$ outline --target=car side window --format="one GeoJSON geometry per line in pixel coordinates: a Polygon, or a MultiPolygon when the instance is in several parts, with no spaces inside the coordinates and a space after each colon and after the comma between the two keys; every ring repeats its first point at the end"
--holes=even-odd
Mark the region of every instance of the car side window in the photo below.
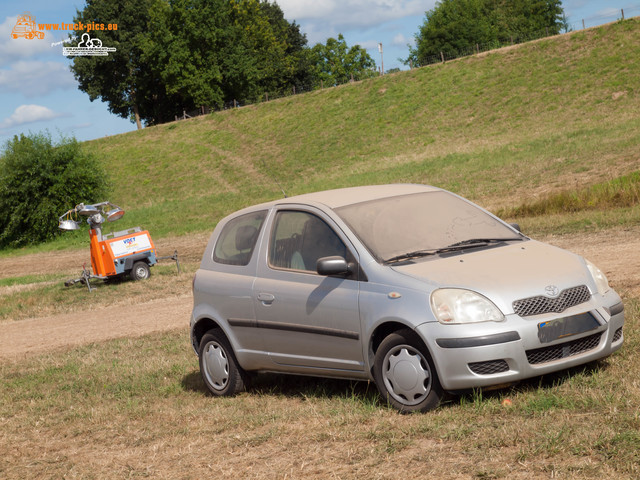
{"type": "Polygon", "coordinates": [[[347,257],[347,250],[344,244],[335,232],[321,219],[315,215],[306,212],[296,211],[279,211],[276,216],[271,236],[269,259],[270,267],[311,272],[316,272],[316,265],[319,258],[330,256],[336,256],[347,257]]]}
{"type": "Polygon", "coordinates": [[[260,211],[240,216],[230,220],[223,228],[218,238],[214,249],[213,258],[215,262],[225,264],[243,266],[248,265],[257,241],[258,235],[266,216],[267,211],[260,211]]]}

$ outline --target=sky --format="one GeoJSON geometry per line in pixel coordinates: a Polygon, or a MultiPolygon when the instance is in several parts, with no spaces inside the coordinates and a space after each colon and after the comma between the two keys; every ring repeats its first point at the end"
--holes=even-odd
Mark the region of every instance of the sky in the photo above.
{"type": "MultiPolygon", "coordinates": [[[[109,112],[107,104],[98,100],[91,102],[87,94],[78,90],[76,81],[69,68],[71,60],[63,55],[63,44],[59,43],[68,36],[60,32],[46,32],[43,39],[11,38],[19,14],[29,11],[37,23],[72,23],[77,10],[83,10],[85,3],[81,0],[24,0],[18,3],[3,0],[0,4],[0,152],[13,136],[48,131],[54,140],[63,137],[73,137],[82,141],[136,130],[135,124],[109,112]]],[[[385,71],[393,68],[408,69],[400,60],[408,57],[409,47],[425,18],[425,12],[434,8],[436,0],[277,0],[287,20],[298,23],[307,37],[310,46],[342,33],[349,46],[357,44],[366,49],[379,67],[383,63],[385,71]],[[382,55],[377,46],[382,43],[382,55]]],[[[563,0],[563,8],[573,29],[581,30],[583,20],[587,28],[620,19],[622,8],[626,18],[640,15],[640,0],[563,0]]],[[[74,48],[78,43],[65,45],[74,48]]]]}

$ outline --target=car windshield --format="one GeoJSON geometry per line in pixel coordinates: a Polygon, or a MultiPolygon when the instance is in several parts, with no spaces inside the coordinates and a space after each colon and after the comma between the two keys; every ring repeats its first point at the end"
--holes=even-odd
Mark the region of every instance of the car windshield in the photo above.
{"type": "Polygon", "coordinates": [[[524,239],[507,226],[476,206],[454,195],[444,191],[429,192],[390,197],[336,208],[336,212],[349,226],[374,256],[380,261],[388,261],[405,257],[416,257],[422,254],[438,253],[438,250],[454,247],[471,247],[497,241],[520,240],[524,239]]]}

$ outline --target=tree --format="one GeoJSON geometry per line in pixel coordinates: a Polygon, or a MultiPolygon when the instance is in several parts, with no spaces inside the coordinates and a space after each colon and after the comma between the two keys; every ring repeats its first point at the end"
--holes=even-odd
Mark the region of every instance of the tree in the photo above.
{"type": "Polygon", "coordinates": [[[98,201],[102,201],[107,189],[106,175],[95,159],[81,147],[75,139],[64,138],[54,145],[49,134],[40,133],[27,136],[22,134],[7,142],[0,160],[0,248],[21,246],[45,241],[54,237],[58,230],[58,219],[61,214],[80,202],[92,203],[98,201]]]}
{"type": "Polygon", "coordinates": [[[325,86],[337,85],[346,83],[352,79],[356,80],[360,80],[371,77],[376,75],[375,69],[376,65],[375,62],[365,49],[356,44],[349,48],[342,34],[338,34],[338,39],[333,38],[329,38],[325,44],[317,43],[312,50],[312,54],[316,70],[315,79],[318,84],[321,79],[325,86]]]}
{"type": "Polygon", "coordinates": [[[279,6],[268,0],[88,0],[86,7],[77,13],[76,22],[89,23],[118,23],[118,30],[92,32],[92,36],[101,40],[104,46],[115,47],[116,51],[105,57],[75,57],[72,69],[82,91],[88,93],[92,101],[99,98],[108,103],[111,112],[126,118],[135,118],[138,126],[163,123],[182,113],[204,107],[220,107],[235,100],[244,103],[253,103],[268,94],[275,95],[320,85],[322,80],[328,85],[343,83],[353,78],[359,80],[374,75],[375,61],[359,46],[348,47],[342,35],[309,49],[306,37],[295,22],[288,22],[279,6]]]}
{"type": "Polygon", "coordinates": [[[416,48],[410,48],[410,54],[405,64],[411,63],[416,66],[430,63],[431,57],[440,56],[441,52],[448,56],[455,56],[463,52],[473,49],[478,45],[491,48],[510,43],[513,39],[522,40],[540,37],[547,33],[550,35],[559,33],[562,27],[563,11],[560,0],[442,0],[437,2],[435,8],[426,12],[425,20],[416,36],[416,48]]]}
{"type": "Polygon", "coordinates": [[[90,36],[101,40],[103,46],[116,48],[116,52],[111,52],[106,56],[75,56],[71,68],[79,85],[80,90],[87,93],[92,102],[98,98],[107,103],[110,112],[125,118],[134,118],[138,128],[142,128],[141,119],[153,119],[154,106],[165,99],[166,95],[165,89],[153,75],[154,65],[151,59],[145,55],[144,49],[148,44],[148,33],[151,7],[164,0],[88,0],[83,11],[77,11],[73,22],[86,25],[94,23],[101,24],[117,24],[117,30],[96,30],[90,32],[90,36]]]}
{"type": "Polygon", "coordinates": [[[219,107],[235,99],[243,103],[256,101],[266,93],[273,94],[281,93],[297,83],[306,81],[312,66],[307,60],[306,37],[301,33],[298,24],[287,22],[280,7],[265,0],[174,0],[169,3],[156,5],[152,8],[149,41],[146,55],[157,77],[164,83],[167,95],[179,99],[180,109],[194,109],[202,106],[219,107]]]}
{"type": "Polygon", "coordinates": [[[564,13],[560,0],[488,0],[490,10],[494,12],[497,19],[498,32],[498,40],[502,43],[507,43],[512,38],[524,41],[546,35],[558,34],[562,30],[564,13]]]}
{"type": "Polygon", "coordinates": [[[153,5],[150,16],[149,34],[143,58],[146,63],[153,63],[152,70],[164,88],[164,93],[178,102],[170,111],[176,114],[184,109],[189,110],[202,106],[220,106],[224,101],[222,65],[225,46],[234,42],[234,36],[229,27],[227,0],[175,0],[170,3],[160,3],[153,5]]]}
{"type": "MultiPolygon", "coordinates": [[[[277,36],[286,38],[284,55],[288,65],[286,70],[287,74],[280,76],[278,81],[274,86],[276,90],[265,90],[269,93],[282,93],[294,86],[299,90],[309,87],[313,84],[313,62],[310,50],[307,46],[307,41],[306,34],[302,33],[299,26],[296,22],[290,23],[284,18],[284,14],[279,6],[275,3],[271,3],[268,1],[262,1],[260,5],[262,10],[269,19],[269,21],[277,36]]],[[[265,89],[269,88],[265,84],[265,89]]]]}

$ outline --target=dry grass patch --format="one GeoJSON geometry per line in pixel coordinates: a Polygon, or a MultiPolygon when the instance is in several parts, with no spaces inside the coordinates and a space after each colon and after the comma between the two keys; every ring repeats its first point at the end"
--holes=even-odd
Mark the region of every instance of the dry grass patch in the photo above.
{"type": "Polygon", "coordinates": [[[381,479],[438,477],[455,479],[484,478],[530,479],[559,477],[572,479],[635,478],[640,474],[640,444],[638,408],[640,401],[640,382],[630,373],[640,368],[635,352],[639,345],[640,301],[626,298],[625,348],[606,360],[495,392],[477,392],[453,399],[434,412],[422,415],[401,415],[381,404],[373,385],[367,383],[260,374],[249,391],[233,398],[213,398],[206,393],[185,329],[172,333],[91,345],[65,353],[43,355],[23,362],[0,364],[0,452],[0,477],[8,479],[29,478],[198,478],[214,475],[218,478],[282,479],[367,478],[381,479]],[[511,406],[502,406],[505,398],[511,399],[511,406]]]}

